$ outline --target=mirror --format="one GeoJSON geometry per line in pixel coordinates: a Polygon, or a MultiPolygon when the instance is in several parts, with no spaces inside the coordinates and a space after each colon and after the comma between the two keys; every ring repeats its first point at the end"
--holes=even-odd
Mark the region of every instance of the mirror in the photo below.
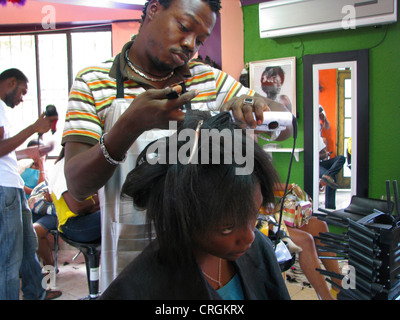
{"type": "MultiPolygon", "coordinates": [[[[313,199],[313,211],[317,212],[319,207],[325,208],[325,194],[320,194],[320,181],[325,191],[332,193],[332,189],[328,191],[325,185],[325,181],[320,180],[319,142],[321,133],[320,110],[320,100],[325,102],[330,111],[324,110],[325,114],[332,117],[329,121],[334,124],[334,128],[330,128],[328,136],[326,131],[322,130],[322,136],[328,139],[328,151],[334,152],[331,156],[345,156],[346,160],[340,173],[336,176],[340,189],[333,191],[336,195],[341,192],[340,200],[336,205],[336,209],[348,207],[352,195],[368,197],[369,149],[369,87],[368,76],[369,72],[368,55],[368,50],[358,50],[345,52],[322,54],[304,56],[304,185],[304,189],[313,199]],[[336,82],[336,88],[347,88],[347,92],[336,90],[336,94],[332,98],[337,101],[327,101],[323,91],[330,89],[326,87],[326,74],[334,72],[336,80],[343,77],[343,87],[340,81],[336,82]],[[349,169],[346,142],[351,136],[351,165],[349,169]],[[344,173],[345,180],[339,178],[344,173]],[[341,107],[341,103],[346,103],[346,106],[341,107]],[[333,107],[328,107],[330,103],[333,107]]],[[[332,208],[332,204],[327,206],[332,208]]]]}

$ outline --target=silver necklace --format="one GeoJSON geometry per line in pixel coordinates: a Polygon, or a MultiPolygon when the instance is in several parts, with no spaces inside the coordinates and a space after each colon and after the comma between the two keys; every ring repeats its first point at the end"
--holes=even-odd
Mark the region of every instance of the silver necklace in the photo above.
{"type": "Polygon", "coordinates": [[[160,82],[165,81],[169,79],[173,76],[174,72],[175,71],[171,71],[171,73],[165,77],[161,78],[153,78],[149,76],[148,76],[136,68],[132,62],[130,60],[128,56],[128,51],[129,50],[125,51],[125,58],[129,67],[136,73],[147,80],[154,82],[160,82]]]}
{"type": "Polygon", "coordinates": [[[222,287],[221,278],[221,258],[219,258],[218,271],[218,280],[217,280],[210,276],[205,272],[203,270],[203,274],[208,278],[214,282],[218,284],[218,288],[217,289],[221,288],[222,287]]]}

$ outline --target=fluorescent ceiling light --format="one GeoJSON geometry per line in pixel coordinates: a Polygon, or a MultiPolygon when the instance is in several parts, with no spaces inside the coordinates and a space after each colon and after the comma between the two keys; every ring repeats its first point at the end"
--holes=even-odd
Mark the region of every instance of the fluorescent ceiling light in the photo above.
{"type": "Polygon", "coordinates": [[[96,7],[111,8],[133,9],[137,10],[147,2],[147,0],[31,0],[33,1],[44,2],[55,3],[59,3],[73,5],[79,5],[96,7]]]}
{"type": "Polygon", "coordinates": [[[116,0],[112,1],[115,2],[129,4],[143,5],[148,1],[146,0],[116,0]]]}
{"type": "Polygon", "coordinates": [[[118,7],[119,5],[126,6],[132,5],[133,6],[137,5],[140,6],[144,5],[147,1],[148,0],[95,0],[89,1],[85,0],[80,0],[76,1],[79,3],[80,2],[86,4],[84,5],[89,5],[90,1],[91,3],[90,5],[100,7],[118,7]]]}
{"type": "Polygon", "coordinates": [[[148,1],[146,0],[96,0],[92,2],[94,6],[101,6],[110,7],[110,4],[118,5],[118,4],[133,5],[143,5],[148,1]]]}

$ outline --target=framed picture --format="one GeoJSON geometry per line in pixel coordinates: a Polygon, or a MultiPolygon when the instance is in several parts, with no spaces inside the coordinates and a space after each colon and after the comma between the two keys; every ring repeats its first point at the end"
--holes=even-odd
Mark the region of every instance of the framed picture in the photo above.
{"type": "Polygon", "coordinates": [[[270,99],[284,104],[296,117],[296,57],[289,57],[287,58],[283,58],[259,61],[250,62],[249,66],[250,88],[254,90],[259,94],[265,96],[270,99]]]}

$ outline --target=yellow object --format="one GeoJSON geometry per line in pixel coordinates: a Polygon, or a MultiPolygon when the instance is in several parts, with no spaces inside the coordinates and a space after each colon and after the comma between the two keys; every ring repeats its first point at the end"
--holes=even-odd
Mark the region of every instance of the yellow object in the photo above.
{"type": "Polygon", "coordinates": [[[265,221],[261,221],[261,227],[259,228],[259,232],[260,231],[268,237],[269,231],[269,227],[267,222],[265,221]]]}
{"type": "Polygon", "coordinates": [[[338,292],[334,289],[332,288],[330,291],[331,295],[336,299],[337,299],[338,292]]]}
{"type": "Polygon", "coordinates": [[[348,140],[347,145],[348,152],[351,156],[352,148],[351,136],[348,140]]]}
{"type": "Polygon", "coordinates": [[[51,195],[58,219],[59,223],[58,225],[58,229],[61,233],[61,231],[60,227],[65,224],[68,219],[74,217],[79,216],[70,210],[63,197],[62,195],[58,200],[52,191],[51,195]]]}

